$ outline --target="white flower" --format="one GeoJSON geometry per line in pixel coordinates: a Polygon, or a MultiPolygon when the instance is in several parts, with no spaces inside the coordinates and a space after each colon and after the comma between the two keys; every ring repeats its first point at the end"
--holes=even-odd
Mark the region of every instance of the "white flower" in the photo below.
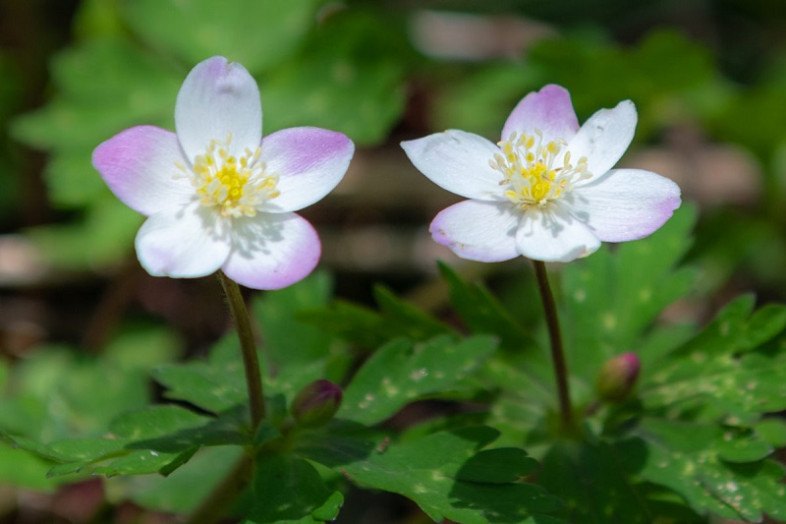
{"type": "Polygon", "coordinates": [[[262,113],[258,86],[244,67],[217,56],[199,63],[187,76],[178,94],[175,109],[175,133],[152,126],[137,126],[124,131],[96,147],[92,162],[116,196],[130,207],[148,217],[136,236],[136,252],[143,267],[154,276],[201,277],[222,269],[230,279],[254,289],[276,289],[290,285],[308,275],[318,263],[322,247],[312,225],[294,212],[321,199],[337,185],[346,171],[354,151],[354,144],[342,133],[310,127],[293,128],[276,132],[262,139],[262,113]]]}
{"type": "Polygon", "coordinates": [[[567,91],[560,86],[548,85],[522,99],[505,122],[500,143],[495,144],[479,136],[454,129],[401,144],[414,165],[431,180],[445,189],[469,199],[447,208],[437,215],[430,227],[433,238],[463,258],[486,262],[503,261],[522,255],[535,260],[567,262],[593,253],[602,241],[619,242],[643,238],[658,229],[680,204],[680,189],[672,181],[652,172],[632,169],[612,169],[632,141],[637,119],[634,104],[629,101],[620,102],[615,108],[599,110],[580,128],[567,91]]]}

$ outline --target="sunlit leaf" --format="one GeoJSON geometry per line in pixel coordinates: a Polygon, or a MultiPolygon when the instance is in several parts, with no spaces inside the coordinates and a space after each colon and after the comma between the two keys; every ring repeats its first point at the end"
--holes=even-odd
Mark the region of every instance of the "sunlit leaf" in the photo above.
{"type": "Polygon", "coordinates": [[[438,433],[410,442],[392,445],[388,449],[371,455],[368,459],[344,466],[341,470],[359,485],[401,494],[416,502],[436,523],[445,518],[465,524],[512,523],[526,522],[534,514],[550,514],[559,507],[559,503],[535,485],[521,482],[509,482],[511,471],[532,471],[532,461],[518,450],[501,448],[491,453],[478,453],[497,437],[497,432],[487,427],[472,427],[459,430],[438,433]],[[505,461],[507,467],[497,470],[491,466],[505,461]]]}
{"type": "Polygon", "coordinates": [[[427,342],[415,343],[406,339],[396,340],[381,348],[364,364],[345,391],[343,404],[336,416],[365,424],[372,424],[388,418],[409,402],[449,391],[459,380],[475,371],[496,346],[493,338],[477,336],[458,342],[452,337],[439,337],[427,342]]]}

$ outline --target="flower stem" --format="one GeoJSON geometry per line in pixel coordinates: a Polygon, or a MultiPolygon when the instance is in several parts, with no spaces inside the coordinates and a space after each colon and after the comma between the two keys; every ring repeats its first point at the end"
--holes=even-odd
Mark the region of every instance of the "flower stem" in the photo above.
{"type": "Polygon", "coordinates": [[[253,333],[247,309],[238,284],[219,271],[218,278],[222,286],[228,301],[231,314],[238,332],[245,371],[249,399],[252,428],[254,434],[260,423],[265,417],[265,407],[263,389],[260,373],[259,364],[253,333]]]}
{"type": "Polygon", "coordinates": [[[573,427],[573,419],[568,380],[568,374],[562,341],[556,304],[549,284],[545,262],[533,260],[538,287],[545,314],[549,332],[552,359],[554,364],[562,428],[569,432],[573,427]]]}

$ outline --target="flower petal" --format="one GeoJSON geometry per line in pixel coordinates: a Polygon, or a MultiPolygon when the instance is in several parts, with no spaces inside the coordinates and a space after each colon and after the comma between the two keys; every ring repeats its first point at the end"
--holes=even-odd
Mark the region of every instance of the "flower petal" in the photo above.
{"type": "Polygon", "coordinates": [[[520,223],[516,236],[517,247],[520,254],[531,259],[549,262],[568,262],[588,255],[599,249],[600,241],[587,226],[568,213],[563,208],[560,202],[555,204],[551,210],[531,210],[527,211],[520,223]]]}
{"type": "Polygon", "coordinates": [[[177,278],[190,278],[208,275],[218,270],[228,257],[230,248],[226,232],[227,224],[212,209],[195,202],[181,208],[171,208],[153,215],[147,219],[138,232],[136,239],[136,251],[141,264],[152,276],[167,276],[177,278]]]}
{"type": "Polygon", "coordinates": [[[153,126],[137,126],[121,132],[98,146],[93,152],[92,162],[114,194],[124,203],[134,210],[147,216],[151,215],[167,207],[185,205],[194,195],[193,188],[187,178],[176,178],[179,172],[175,165],[184,161],[176,135],[169,131],[153,126]]]}
{"type": "Polygon", "coordinates": [[[621,101],[614,109],[602,109],[593,114],[581,127],[573,139],[569,141],[568,148],[574,161],[586,156],[588,170],[593,176],[591,180],[606,173],[617,163],[632,142],[637,122],[637,114],[634,104],[629,100],[621,101]]]}
{"type": "Polygon", "coordinates": [[[518,256],[515,238],[519,217],[509,204],[467,200],[453,205],[440,212],[431,223],[430,232],[436,242],[450,248],[461,258],[485,262],[494,262],[508,260],[518,256]]]}
{"type": "Polygon", "coordinates": [[[231,141],[228,150],[229,154],[236,156],[243,153],[246,148],[254,150],[259,146],[262,134],[262,112],[259,92],[256,82],[242,65],[228,62],[225,58],[216,56],[206,60],[195,66],[187,76],[178,94],[175,109],[175,124],[177,135],[188,159],[192,162],[196,156],[203,154],[212,139],[223,141],[231,134],[231,141]]]}
{"type": "Polygon", "coordinates": [[[576,133],[579,128],[578,120],[572,105],[569,92],[563,87],[551,84],[543,87],[540,91],[530,93],[519,102],[508,118],[502,130],[502,140],[508,140],[512,132],[516,131],[518,135],[525,134],[532,134],[536,129],[541,131],[546,142],[556,139],[570,140],[576,133]]]}
{"type": "Polygon", "coordinates": [[[504,178],[500,172],[491,167],[489,163],[500,150],[495,144],[484,138],[474,134],[458,130],[450,130],[409,141],[400,143],[412,163],[427,177],[442,188],[467,198],[490,201],[504,200],[504,195],[498,183],[504,178]]]}
{"type": "Polygon", "coordinates": [[[301,209],[314,203],[326,196],[343,178],[354,152],[354,143],[342,133],[311,127],[300,127],[282,130],[267,136],[263,140],[260,161],[266,163],[266,172],[279,175],[278,187],[279,196],[265,203],[261,211],[274,212],[287,212],[301,209]]]}
{"type": "Polygon", "coordinates": [[[240,284],[253,289],[279,289],[290,285],[304,278],[313,271],[319,260],[321,252],[321,245],[316,232],[308,221],[294,213],[276,214],[261,213],[255,216],[236,219],[233,225],[232,252],[222,268],[226,275],[240,284]]]}
{"type": "Polygon", "coordinates": [[[662,226],[671,216],[681,203],[679,187],[669,179],[649,171],[630,169],[613,170],[591,184],[580,187],[570,194],[571,213],[589,226],[601,240],[612,242],[635,240],[649,235],[662,226]]]}

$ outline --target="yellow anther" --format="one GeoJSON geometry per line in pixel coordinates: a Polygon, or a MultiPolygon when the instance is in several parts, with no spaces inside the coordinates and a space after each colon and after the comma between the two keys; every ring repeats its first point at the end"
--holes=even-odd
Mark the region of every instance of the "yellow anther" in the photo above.
{"type": "Polygon", "coordinates": [[[546,143],[541,130],[536,130],[531,134],[522,134],[512,133],[507,139],[499,143],[500,151],[489,161],[489,165],[503,175],[500,185],[510,186],[504,193],[507,198],[517,205],[523,208],[534,205],[542,206],[561,197],[565,192],[569,191],[573,183],[591,176],[587,171],[587,161],[583,156],[574,167],[571,163],[570,151],[561,152],[567,148],[567,142],[559,138],[546,143]]]}
{"type": "Polygon", "coordinates": [[[280,195],[277,190],[278,176],[267,173],[263,162],[258,162],[261,155],[261,149],[257,148],[253,151],[246,149],[244,154],[238,157],[228,154],[228,148],[231,138],[231,134],[225,142],[211,140],[204,155],[197,155],[189,174],[201,203],[210,207],[214,207],[223,215],[228,217],[253,216],[257,214],[257,208],[265,202],[280,195]]]}

